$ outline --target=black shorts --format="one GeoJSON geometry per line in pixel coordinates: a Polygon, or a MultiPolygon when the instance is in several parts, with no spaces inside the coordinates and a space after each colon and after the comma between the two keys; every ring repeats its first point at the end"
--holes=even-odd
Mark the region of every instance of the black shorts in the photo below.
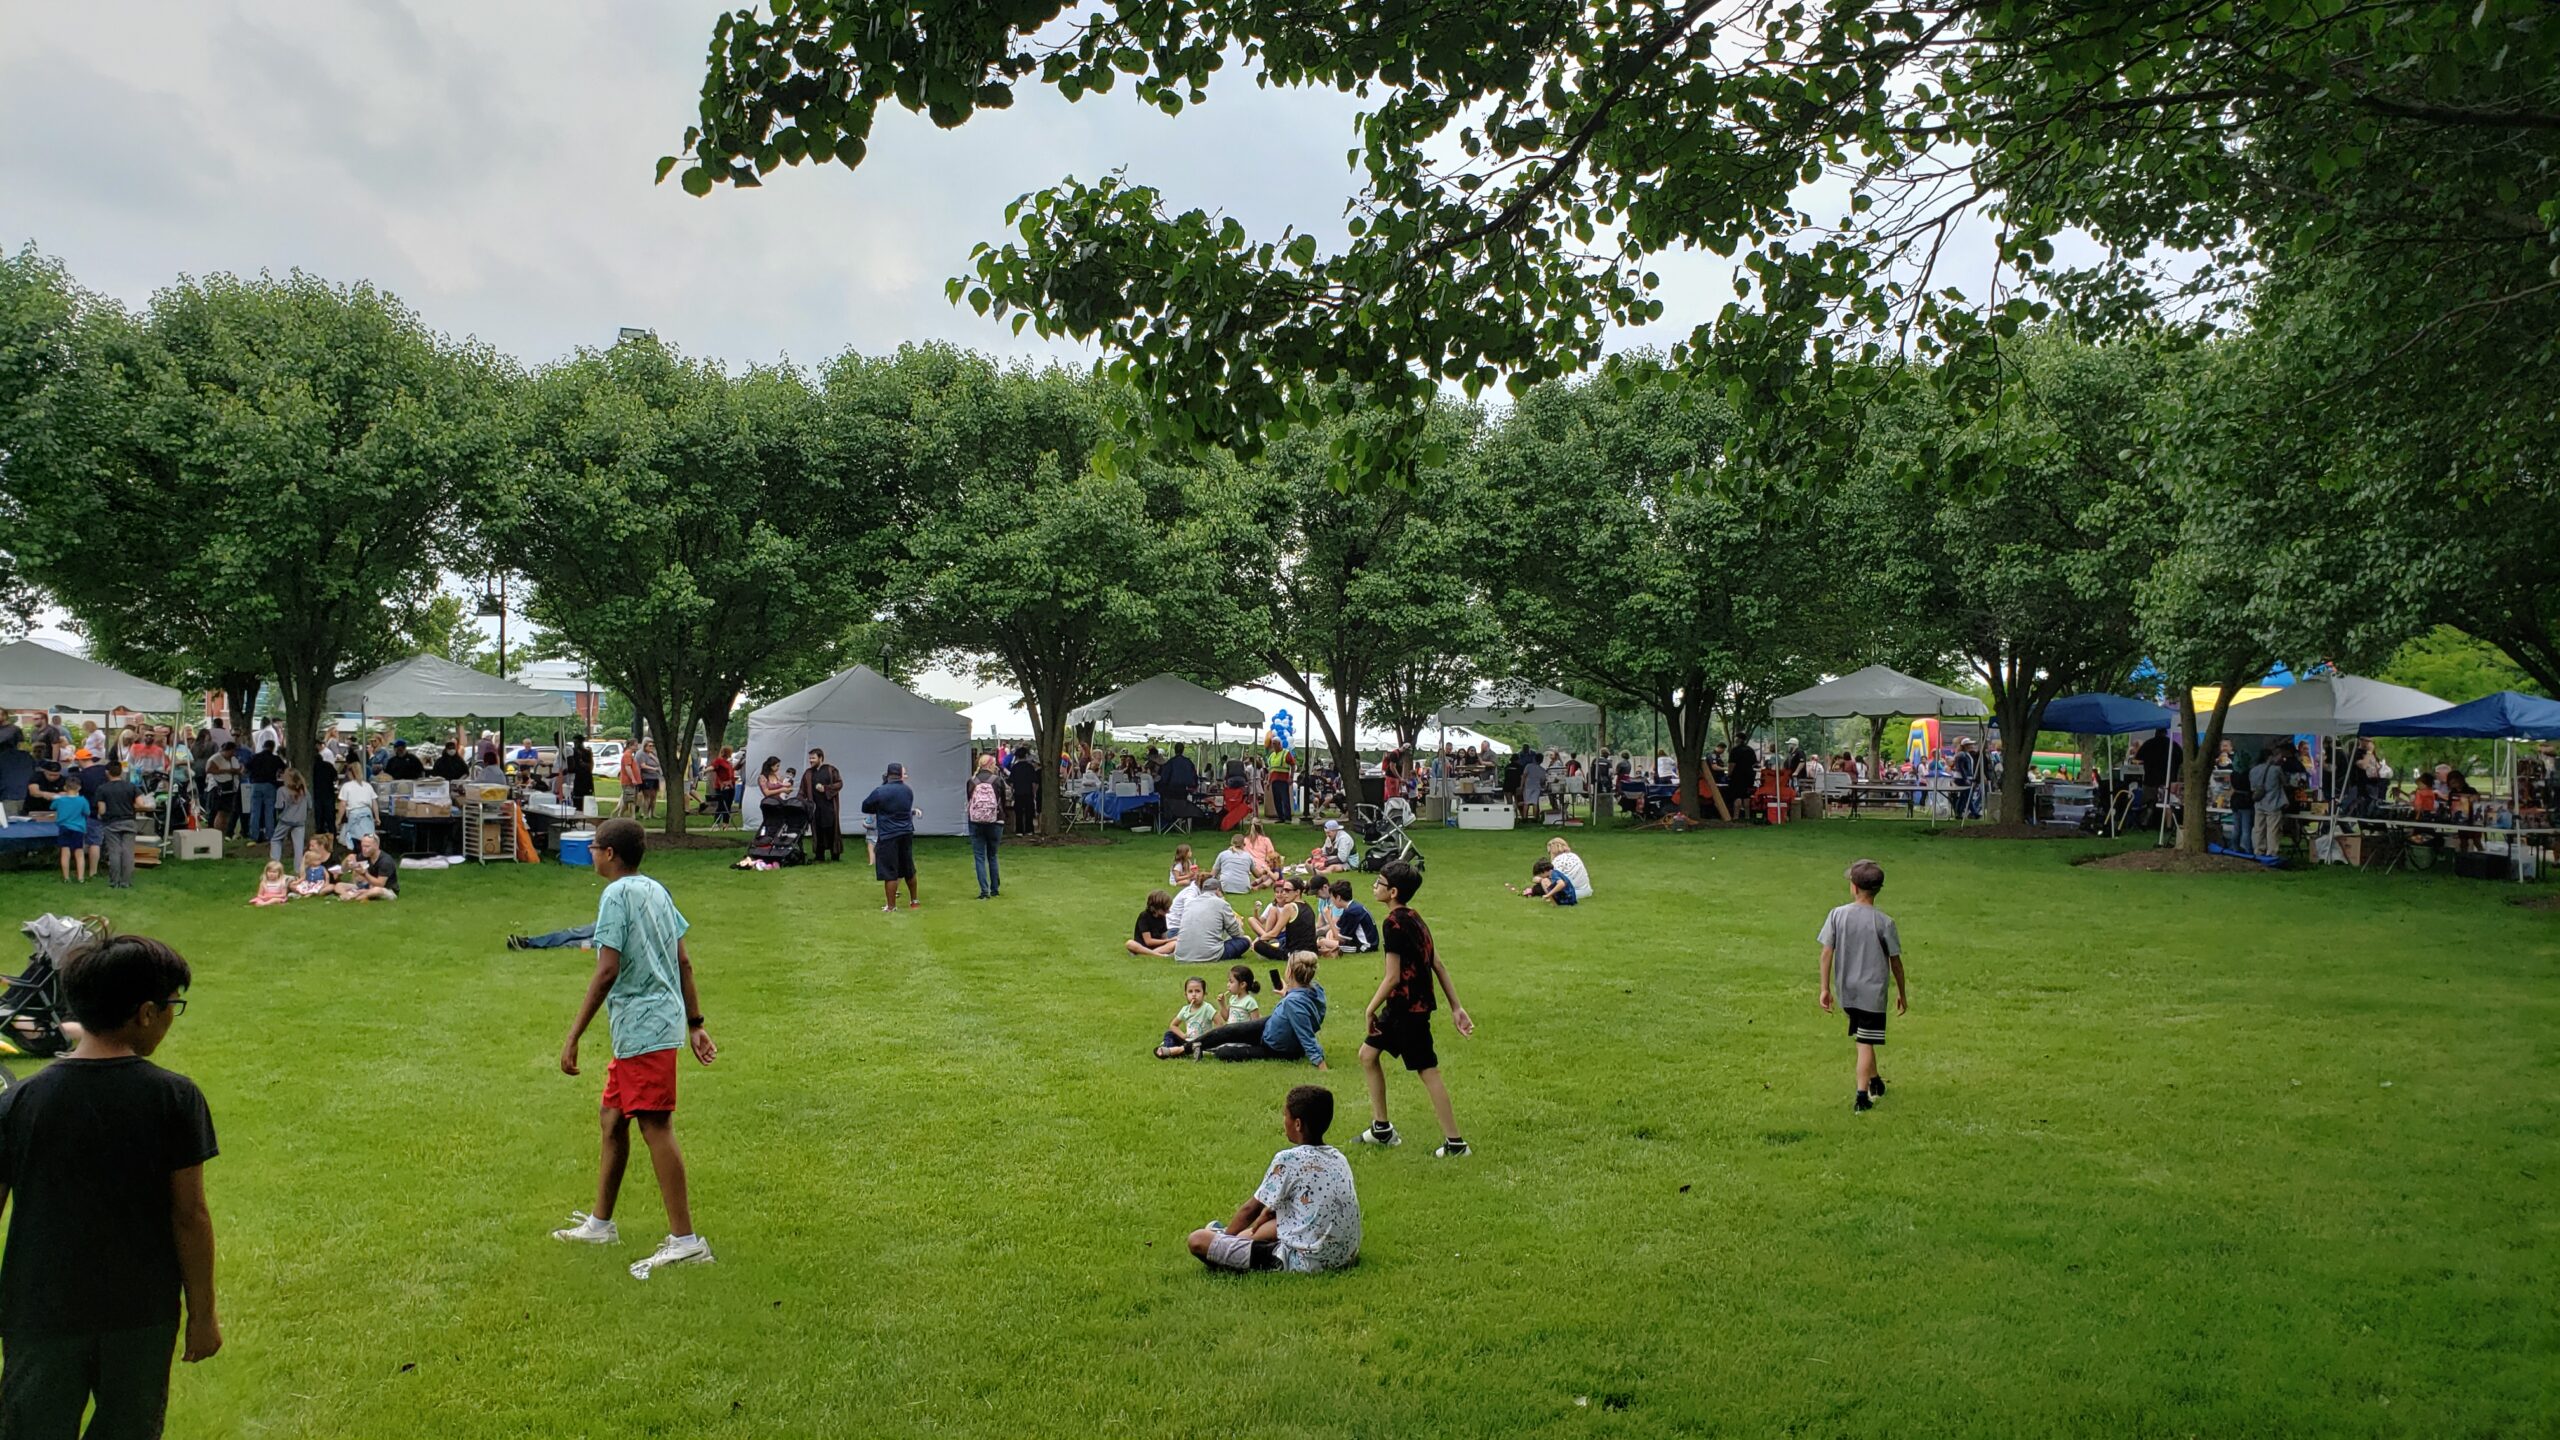
{"type": "Polygon", "coordinates": [[[1430,1011],[1391,1011],[1378,1017],[1364,1043],[1382,1053],[1398,1056],[1409,1071],[1420,1072],[1437,1068],[1439,1063],[1430,1026],[1430,1011]]]}
{"type": "Polygon", "coordinates": [[[913,835],[902,834],[897,836],[879,838],[874,843],[875,877],[882,881],[914,880],[916,876],[912,847],[913,835]]]}
{"type": "Polygon", "coordinates": [[[1853,1040],[1872,1045],[1885,1044],[1887,1016],[1884,1010],[1865,1010],[1843,1006],[1848,1024],[1848,1033],[1853,1040]]]}

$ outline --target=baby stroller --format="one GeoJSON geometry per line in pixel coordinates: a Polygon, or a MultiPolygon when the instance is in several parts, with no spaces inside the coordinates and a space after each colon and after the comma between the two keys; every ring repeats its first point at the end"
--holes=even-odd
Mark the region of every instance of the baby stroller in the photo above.
{"type": "MultiPolygon", "coordinates": [[[[20,927],[35,943],[25,972],[0,982],[0,1055],[48,1059],[68,1051],[74,1043],[62,1026],[65,1015],[59,993],[59,968],[72,954],[104,935],[103,922],[78,920],[47,914],[20,927]]],[[[0,1069],[0,1090],[13,1082],[7,1071],[0,1069]]]]}
{"type": "Polygon", "coordinates": [[[1402,861],[1421,869],[1424,859],[1408,834],[1413,816],[1410,804],[1400,797],[1379,806],[1363,804],[1356,807],[1353,828],[1363,841],[1360,868],[1374,872],[1393,862],[1402,861]]]}
{"type": "Polygon", "coordinates": [[[809,806],[795,799],[776,799],[763,802],[758,832],[747,854],[747,863],[761,862],[774,866],[797,866],[805,862],[804,841],[812,823],[809,806]]]}

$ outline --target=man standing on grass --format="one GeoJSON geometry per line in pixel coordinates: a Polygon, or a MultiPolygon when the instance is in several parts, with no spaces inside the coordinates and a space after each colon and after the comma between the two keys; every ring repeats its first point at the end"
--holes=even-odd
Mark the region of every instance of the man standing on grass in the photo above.
{"type": "Polygon", "coordinates": [[[827,761],[823,750],[813,746],[808,753],[808,764],[801,777],[803,795],[811,810],[814,839],[814,859],[820,861],[840,861],[844,850],[839,803],[844,782],[840,770],[827,761]]]}
{"type": "Polygon", "coordinates": [[[909,910],[920,908],[913,850],[915,807],[913,790],[905,783],[902,764],[892,762],[885,768],[882,783],[866,796],[860,807],[861,813],[874,817],[873,857],[876,876],[884,886],[884,914],[895,910],[898,884],[902,879],[907,888],[909,910]]]}
{"type": "Polygon", "coordinates": [[[636,1120],[659,1184],[670,1233],[653,1254],[629,1267],[643,1281],[658,1267],[715,1258],[692,1222],[685,1166],[671,1120],[676,1104],[678,1048],[689,1046],[700,1065],[712,1065],[717,1051],[705,1028],[685,940],[688,925],[662,884],[639,873],[645,851],[645,833],[633,819],[615,818],[598,827],[592,851],[593,868],[606,882],[592,938],[598,962],[558,1062],[564,1074],[579,1075],[579,1042],[599,1007],[607,1010],[613,1049],[601,1102],[602,1158],[595,1211],[573,1214],[574,1226],[553,1232],[555,1239],[572,1242],[614,1245],[620,1239],[613,1216],[629,1156],[629,1127],[636,1120]]]}

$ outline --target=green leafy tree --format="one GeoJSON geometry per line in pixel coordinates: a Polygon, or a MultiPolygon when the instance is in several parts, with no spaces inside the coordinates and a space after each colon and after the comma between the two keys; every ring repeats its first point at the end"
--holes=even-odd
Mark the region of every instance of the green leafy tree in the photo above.
{"type": "MultiPolygon", "coordinates": [[[[673,773],[685,763],[694,733],[722,736],[739,695],[839,639],[849,617],[875,606],[901,493],[882,481],[878,456],[844,442],[821,394],[790,368],[755,368],[735,376],[644,338],[580,354],[536,374],[524,388],[520,415],[524,465],[512,502],[498,516],[493,539],[532,578],[526,615],[591,662],[595,674],[632,706],[673,773]]],[[[667,833],[685,832],[684,806],[669,807],[667,833]]]]}
{"type": "Polygon", "coordinates": [[[170,677],[215,682],[245,700],[238,679],[261,672],[273,677],[285,709],[287,749],[299,757],[315,753],[328,687],[400,652],[407,606],[468,543],[465,519],[483,505],[508,457],[498,413],[498,364],[487,351],[438,337],[395,299],[364,284],[339,285],[297,272],[283,279],[216,276],[172,285],[139,318],[94,305],[72,340],[70,362],[30,406],[10,472],[20,562],[81,620],[109,658],[180,655],[150,668],[170,677]]]}
{"type": "Polygon", "coordinates": [[[1251,519],[1242,479],[1227,471],[1147,464],[1100,472],[1091,467],[1108,397],[1094,381],[1059,370],[1001,369],[988,359],[939,346],[920,346],[885,361],[842,360],[837,375],[848,390],[868,393],[905,428],[904,474],[916,498],[916,520],[903,534],[894,619],[918,647],[976,664],[982,678],[1007,680],[1020,692],[1043,763],[1040,800],[1043,832],[1055,834],[1060,818],[1056,765],[1072,707],[1166,669],[1208,682],[1232,679],[1251,664],[1251,638],[1264,627],[1238,577],[1247,561],[1251,519]]]}
{"type": "MultiPolygon", "coordinates": [[[[1272,5],[1258,0],[1110,0],[1084,10],[941,0],[779,0],[717,19],[695,124],[658,170],[698,196],[806,162],[861,165],[883,108],[901,107],[954,127],[1038,84],[1072,100],[1125,86],[1169,114],[1204,101],[1216,83],[1329,88],[1360,96],[1348,243],[1330,250],[1297,230],[1262,236],[1117,173],[1024,196],[953,296],[1046,333],[1099,340],[1159,440],[1254,450],[1274,425],[1348,413],[1339,378],[1357,378],[1396,420],[1385,456],[1345,454],[1344,476],[1367,480],[1419,455],[1423,403],[1440,383],[1521,388],[1594,364],[1609,328],[1664,320],[1656,256],[1692,247],[1739,258],[1736,301],[1713,315],[1685,315],[1673,371],[1852,399],[1885,349],[1908,340],[1955,384],[1997,376],[1998,341],[2042,308],[2016,281],[2047,281],[2087,315],[2115,318],[2178,292],[2145,258],[2174,245],[2206,258],[2195,285],[2249,288],[2275,257],[2320,248],[2396,278],[2457,277],[2410,291],[2443,327],[2560,293],[2546,274],[2560,217],[2560,32],[2539,0],[2429,6],[1969,0],[1922,8],[1879,0],[1697,0],[1683,4],[1272,5]],[[1939,262],[1955,229],[1978,212],[2010,273],[1972,297],[1948,287],[1939,262]],[[2055,238],[2074,226],[2096,235],[2109,257],[2092,271],[2053,273],[2055,238]],[[1836,206],[1807,198],[1826,176],[1846,197],[1836,206]]],[[[1796,418],[1756,407],[1739,413],[1736,439],[1785,439],[1796,418]]]]}
{"type": "Polygon", "coordinates": [[[1843,541],[1909,614],[1928,617],[1986,691],[1992,715],[2018,761],[2002,772],[2001,814],[2023,815],[2029,767],[2024,763],[2050,701],[2080,691],[2121,689],[2143,654],[2133,590],[2170,537],[2166,501],[2144,468],[2150,408],[2164,372],[2158,354],[2146,343],[2090,346],[2060,334],[2043,332],[2012,350],[2022,381],[1988,412],[1958,412],[1932,393],[1914,393],[1878,416],[1846,498],[1843,541]]]}
{"type": "Polygon", "coordinates": [[[2179,848],[2201,854],[2209,839],[2205,816],[2212,768],[2237,691],[2283,661],[2298,663],[2317,650],[2318,619],[2290,603],[2280,587],[2293,577],[2321,574],[2325,563],[2322,551],[2298,527],[2303,495],[2317,492],[2316,457],[2306,445],[2276,443],[2256,422],[2270,374],[2247,347],[2224,345],[2203,350],[2175,365],[2158,401],[2160,449],[2155,456],[2176,521],[2174,541],[2136,588],[2135,604],[2146,652],[2167,680],[2180,721],[2184,825],[2179,848]],[[2199,715],[2193,697],[2197,687],[2215,691],[2212,708],[2199,715]]]}
{"type": "MultiPolygon", "coordinates": [[[[1698,783],[1713,723],[1720,709],[1765,712],[1767,701],[1837,663],[1858,584],[1854,570],[1833,565],[1810,488],[1772,475],[1737,485],[1711,483],[1713,471],[1735,462],[1724,447],[1737,425],[1721,401],[1686,395],[1614,367],[1584,383],[1542,385],[1525,396],[1486,440],[1482,468],[1493,512],[1505,517],[1482,554],[1482,581],[1512,650],[1532,676],[1553,677],[1584,698],[1659,716],[1677,760],[1683,813],[1701,818],[1698,783]]],[[[1639,357],[1623,364],[1634,373],[1654,363],[1639,357]]]]}
{"type": "Polygon", "coordinates": [[[1334,453],[1358,447],[1335,431],[1387,428],[1390,417],[1378,410],[1284,437],[1267,451],[1257,469],[1261,544],[1245,567],[1270,578],[1271,618],[1260,657],[1283,691],[1313,720],[1341,775],[1357,775],[1362,709],[1380,701],[1408,744],[1414,705],[1438,707],[1464,695],[1473,657],[1497,641],[1497,630],[1466,576],[1465,552],[1485,537],[1484,505],[1470,475],[1483,418],[1470,406],[1440,405],[1428,423],[1434,457],[1407,487],[1339,489],[1331,483],[1334,453]]]}
{"type": "Polygon", "coordinates": [[[478,629],[476,606],[462,596],[440,588],[415,607],[405,620],[405,644],[412,653],[430,654],[470,668],[495,673],[495,644],[478,629]]]}

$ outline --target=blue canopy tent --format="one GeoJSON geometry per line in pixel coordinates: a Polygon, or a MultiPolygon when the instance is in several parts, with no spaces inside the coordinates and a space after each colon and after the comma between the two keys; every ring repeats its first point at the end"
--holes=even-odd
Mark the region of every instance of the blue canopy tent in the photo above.
{"type": "MultiPolygon", "coordinates": [[[[2525,815],[2524,796],[2519,786],[2514,741],[2560,739],[2560,702],[2508,690],[2445,709],[2400,718],[2366,722],[2359,728],[2363,736],[2500,740],[2507,743],[2508,796],[2519,827],[2525,815]]],[[[2520,828],[2507,837],[2517,880],[2528,879],[2536,867],[2527,863],[2538,852],[2525,848],[2525,831],[2520,828]]]]}
{"type": "Polygon", "coordinates": [[[2117,735],[2173,727],[2176,717],[2163,706],[2129,697],[2107,693],[2090,693],[2059,698],[2047,706],[2041,725],[2048,731],[2090,735],[2117,735]]]}
{"type": "Polygon", "coordinates": [[[2440,711],[2398,719],[2364,723],[2360,733],[2369,737],[2427,737],[2469,739],[2560,739],[2560,702],[2509,690],[2440,711]]]}

